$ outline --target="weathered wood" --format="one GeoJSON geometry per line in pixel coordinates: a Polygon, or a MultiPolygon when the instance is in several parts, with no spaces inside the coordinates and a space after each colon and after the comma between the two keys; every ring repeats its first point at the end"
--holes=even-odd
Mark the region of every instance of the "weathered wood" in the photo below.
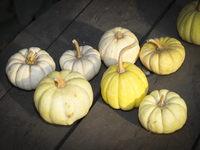
{"type": "Polygon", "coordinates": [[[89,4],[90,0],[74,1],[73,0],[65,1],[64,0],[56,3],[49,11],[45,13],[32,23],[20,33],[6,49],[1,53],[0,58],[0,72],[1,76],[0,81],[0,98],[10,89],[12,85],[10,84],[5,75],[5,68],[8,60],[11,56],[12,55],[17,52],[21,49],[24,48],[35,47],[39,47],[44,50],[46,50],[59,36],[73,21],[85,7],[89,4]]]}
{"type": "Polygon", "coordinates": [[[34,91],[24,91],[12,86],[8,80],[5,71],[6,64],[10,56],[17,52],[23,48],[28,48],[33,46],[37,46],[42,49],[47,50],[48,48],[73,21],[84,9],[90,2],[89,0],[76,1],[70,0],[72,1],[61,1],[57,3],[47,12],[30,25],[16,37],[16,39],[1,53],[0,58],[0,72],[1,76],[0,81],[0,116],[1,120],[0,129],[0,149],[52,149],[56,147],[63,138],[73,130],[73,126],[77,124],[75,122],[74,125],[65,127],[65,126],[52,125],[45,122],[39,115],[34,106],[33,97],[34,91]]]}
{"type": "MultiPolygon", "coordinates": [[[[168,36],[173,37],[181,41],[186,51],[186,57],[184,63],[178,71],[172,74],[164,76],[153,74],[147,78],[149,83],[149,93],[153,91],[153,90],[168,89],[177,93],[185,100],[188,108],[188,116],[187,121],[183,128],[171,134],[166,135],[162,134],[161,135],[152,133],[144,129],[141,125],[138,119],[138,108],[127,112],[119,110],[115,110],[110,107],[100,98],[99,99],[90,111],[88,115],[84,118],[76,129],[66,141],[60,149],[133,149],[181,149],[179,150],[188,149],[192,149],[198,140],[200,131],[200,122],[199,118],[200,114],[199,110],[200,106],[200,102],[198,100],[200,93],[199,89],[200,87],[199,77],[200,73],[200,62],[199,57],[200,55],[199,46],[194,45],[183,41],[178,35],[176,27],[176,21],[179,13],[188,1],[177,0],[172,6],[167,13],[147,38],[155,38],[168,36]]],[[[161,7],[161,3],[156,5],[161,7]]]]}

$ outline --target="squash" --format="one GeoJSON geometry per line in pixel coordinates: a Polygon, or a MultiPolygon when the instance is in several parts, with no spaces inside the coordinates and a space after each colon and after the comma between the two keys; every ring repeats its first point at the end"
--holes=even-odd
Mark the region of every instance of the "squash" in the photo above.
{"type": "Polygon", "coordinates": [[[72,50],[68,50],[65,52],[64,52],[59,61],[61,69],[67,69],[78,72],[85,76],[85,77],[88,81],[95,77],[98,73],[100,69],[101,65],[101,60],[99,52],[88,45],[82,46],[79,47],[78,42],[75,40],[71,41],[75,44],[76,50],[77,51],[72,50]]]}
{"type": "Polygon", "coordinates": [[[52,57],[45,51],[37,47],[30,47],[29,49],[25,48],[16,53],[10,57],[6,66],[6,73],[11,83],[17,87],[26,90],[32,90],[36,89],[38,82],[44,77],[48,74],[53,71],[55,71],[56,66],[54,61],[52,57]]]}
{"type": "Polygon", "coordinates": [[[158,38],[148,40],[147,43],[145,43],[141,49],[140,54],[140,56],[139,56],[142,63],[146,68],[155,73],[161,75],[167,75],[176,72],[181,66],[184,61],[185,57],[185,50],[182,44],[177,39],[168,37],[162,37],[158,39],[158,38]]]}
{"type": "Polygon", "coordinates": [[[120,51],[125,47],[135,42],[136,40],[137,44],[133,47],[128,51],[128,52],[123,55],[123,60],[129,62],[134,63],[137,61],[139,54],[140,48],[139,43],[137,38],[130,30],[120,27],[116,27],[114,28],[109,30],[104,33],[100,40],[99,45],[99,50],[101,57],[102,60],[107,67],[108,67],[118,62],[118,59],[120,51]]]}
{"type": "Polygon", "coordinates": [[[142,126],[146,129],[152,132],[160,134],[168,134],[176,131],[177,130],[181,129],[185,123],[187,119],[187,107],[185,102],[177,93],[170,91],[166,89],[161,89],[160,91],[156,90],[152,92],[144,98],[139,107],[139,112],[138,114],[139,120],[142,126]]]}
{"type": "Polygon", "coordinates": [[[200,45],[200,0],[198,1],[194,1],[188,4],[183,8],[179,14],[177,21],[177,29],[180,36],[184,41],[198,45],[200,45]]]}
{"type": "Polygon", "coordinates": [[[85,116],[88,112],[93,102],[93,93],[92,88],[90,84],[85,78],[83,75],[77,72],[74,72],[70,70],[63,70],[60,72],[56,71],[52,72],[49,74],[39,82],[34,94],[34,103],[37,110],[40,114],[41,117],[46,121],[52,124],[65,125],[71,125],[77,120],[85,116]]]}
{"type": "Polygon", "coordinates": [[[119,55],[119,59],[118,63],[115,64],[110,66],[103,75],[101,82],[101,94],[104,101],[113,108],[116,109],[121,109],[125,111],[130,110],[134,108],[138,108],[140,103],[142,100],[146,95],[148,91],[148,82],[145,74],[141,71],[142,70],[132,63],[128,62],[123,62],[123,54],[128,50],[132,49],[132,47],[137,45],[137,42],[134,42],[134,43],[128,46],[123,49],[122,50],[119,55]]]}

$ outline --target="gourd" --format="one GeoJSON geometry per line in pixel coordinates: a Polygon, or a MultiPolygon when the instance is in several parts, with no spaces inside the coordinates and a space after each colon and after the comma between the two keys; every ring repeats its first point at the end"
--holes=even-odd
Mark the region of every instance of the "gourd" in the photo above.
{"type": "Polygon", "coordinates": [[[135,42],[130,45],[126,47],[121,51],[119,55],[119,59],[118,63],[115,64],[110,66],[103,75],[101,82],[101,94],[104,101],[113,108],[116,109],[121,109],[125,111],[126,111],[130,110],[134,108],[138,108],[140,103],[142,100],[146,95],[148,91],[148,82],[145,74],[141,71],[142,70],[132,63],[128,62],[123,62],[123,54],[128,50],[132,49],[132,47],[137,45],[137,42],[135,42]]]}
{"type": "Polygon", "coordinates": [[[123,60],[129,62],[134,63],[137,61],[139,54],[140,48],[139,43],[137,38],[130,30],[120,27],[116,27],[114,28],[109,30],[104,33],[100,40],[99,45],[99,50],[101,57],[102,60],[107,67],[108,67],[118,62],[118,59],[120,51],[125,47],[135,42],[135,41],[138,43],[127,52],[123,55],[123,60]]]}
{"type": "Polygon", "coordinates": [[[194,1],[188,4],[183,8],[179,14],[177,21],[177,29],[180,36],[184,41],[198,45],[200,45],[200,0],[198,1],[194,1]]]}
{"type": "Polygon", "coordinates": [[[156,90],[152,92],[144,98],[139,107],[139,112],[138,114],[139,120],[142,126],[146,129],[152,132],[160,134],[166,134],[171,133],[182,128],[185,123],[187,119],[187,107],[185,102],[177,93],[170,91],[166,89],[161,89],[160,91],[156,90]]]}
{"type": "Polygon", "coordinates": [[[75,40],[71,41],[75,44],[76,50],[77,51],[72,50],[68,50],[65,52],[64,52],[59,61],[61,69],[68,69],[73,71],[77,71],[83,75],[85,76],[85,77],[88,81],[95,77],[98,73],[100,69],[101,65],[101,60],[99,52],[88,45],[82,46],[79,47],[78,42],[75,40]]]}
{"type": "Polygon", "coordinates": [[[6,66],[6,73],[11,83],[17,87],[26,90],[32,90],[36,89],[38,82],[44,77],[48,74],[53,71],[55,71],[56,66],[54,61],[52,57],[45,51],[37,47],[30,47],[29,49],[25,48],[16,53],[10,57],[6,66]]]}
{"type": "Polygon", "coordinates": [[[177,39],[168,37],[162,37],[158,39],[158,38],[148,40],[147,43],[145,43],[141,49],[140,54],[139,56],[142,63],[146,68],[155,73],[161,75],[167,75],[176,72],[181,66],[184,61],[185,57],[185,49],[181,43],[177,39]]]}
{"type": "Polygon", "coordinates": [[[92,88],[90,84],[85,78],[83,75],[77,72],[74,72],[70,70],[63,70],[60,72],[56,71],[52,72],[49,74],[39,82],[34,94],[34,103],[37,110],[40,114],[41,117],[46,121],[52,124],[65,125],[71,125],[77,120],[85,116],[88,112],[93,102],[93,93],[92,88]]]}

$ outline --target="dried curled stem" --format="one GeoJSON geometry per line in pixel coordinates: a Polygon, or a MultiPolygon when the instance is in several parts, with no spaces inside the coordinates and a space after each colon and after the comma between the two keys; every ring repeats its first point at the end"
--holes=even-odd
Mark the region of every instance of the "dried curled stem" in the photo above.
{"type": "Polygon", "coordinates": [[[54,79],[56,83],[56,85],[58,88],[62,88],[65,87],[66,83],[67,82],[63,81],[60,77],[55,77],[55,79],[54,79]]]}
{"type": "Polygon", "coordinates": [[[77,56],[77,58],[81,58],[82,57],[79,46],[78,42],[74,39],[72,42],[72,44],[73,42],[76,48],[77,56]]]}
{"type": "Polygon", "coordinates": [[[26,64],[32,65],[30,64],[34,64],[36,56],[37,56],[37,53],[34,54],[34,56],[32,51],[28,54],[27,59],[25,62],[26,62],[26,64]],[[32,57],[32,55],[33,55],[33,56],[32,57]]]}
{"type": "Polygon", "coordinates": [[[135,42],[130,45],[129,45],[121,50],[119,55],[118,62],[118,73],[122,73],[125,72],[125,68],[123,66],[123,58],[122,57],[125,52],[130,49],[136,45],[137,45],[137,44],[136,40],[135,42]]]}

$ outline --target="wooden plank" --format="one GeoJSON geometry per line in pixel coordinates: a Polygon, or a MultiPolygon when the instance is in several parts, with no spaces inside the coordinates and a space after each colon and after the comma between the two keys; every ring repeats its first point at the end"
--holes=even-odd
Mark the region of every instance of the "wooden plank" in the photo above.
{"type": "Polygon", "coordinates": [[[24,48],[35,47],[39,47],[44,50],[45,50],[50,46],[53,41],[57,39],[59,35],[63,32],[64,29],[68,27],[71,23],[87,5],[90,1],[91,0],[85,0],[75,1],[71,0],[65,1],[64,0],[58,2],[48,11],[41,16],[35,21],[32,23],[20,33],[6,49],[1,53],[0,58],[0,72],[1,76],[0,81],[0,99],[12,86],[5,75],[5,70],[8,59],[15,53],[19,51],[20,49],[24,48]]]}
{"type": "MultiPolygon", "coordinates": [[[[100,1],[96,0],[93,0],[86,10],[72,23],[52,45],[52,46],[48,48],[48,52],[53,56],[58,68],[59,68],[59,59],[63,53],[67,50],[71,49],[75,49],[74,45],[72,44],[72,40],[75,39],[79,42],[79,45],[89,45],[98,50],[99,41],[104,32],[114,27],[119,26],[126,28],[132,31],[138,38],[140,41],[152,26],[159,16],[172,1],[170,0],[164,2],[160,2],[157,0],[155,0],[151,3],[157,3],[157,6],[153,5],[154,6],[148,8],[149,2],[137,1],[126,0],[122,2],[119,0],[113,0],[109,1],[105,0],[100,1]],[[151,12],[151,14],[142,12],[142,10],[146,10],[147,12],[151,12]],[[155,9],[155,8],[159,5],[159,8],[155,9]]],[[[100,92],[100,84],[101,78],[107,67],[106,68],[103,62],[99,73],[94,79],[90,81],[93,89],[95,99],[93,100],[95,101],[99,98],[100,92]]],[[[141,67],[139,60],[136,64],[141,67]]]]}
{"type": "Polygon", "coordinates": [[[0,116],[1,120],[0,129],[0,149],[49,149],[56,148],[60,141],[72,130],[73,130],[73,126],[63,127],[65,126],[52,125],[47,123],[41,119],[34,106],[33,99],[33,95],[34,91],[24,91],[12,86],[8,80],[5,73],[5,67],[8,59],[12,54],[25,47],[37,46],[42,48],[46,50],[71,23],[82,11],[89,4],[90,0],[83,0],[81,1],[61,1],[57,3],[46,13],[39,18],[18,35],[14,41],[1,53],[0,58],[0,71],[1,75],[0,82],[0,98],[1,96],[0,105],[0,116]]]}
{"type": "MultiPolygon", "coordinates": [[[[183,128],[171,134],[165,135],[160,135],[149,132],[142,127],[138,119],[138,108],[127,112],[119,110],[115,110],[110,107],[100,98],[99,99],[90,111],[88,115],[84,118],[76,129],[63,145],[61,149],[136,149],[182,149],[192,149],[197,139],[200,132],[199,125],[200,127],[200,122],[199,118],[200,114],[199,110],[200,106],[200,102],[198,100],[200,93],[199,89],[200,87],[199,77],[200,73],[199,66],[200,68],[200,61],[198,56],[200,55],[199,46],[196,46],[183,41],[178,35],[176,28],[176,21],[179,13],[188,1],[177,0],[167,13],[147,38],[152,38],[168,36],[173,37],[181,41],[186,50],[186,56],[185,61],[180,69],[175,73],[165,76],[161,76],[153,74],[147,78],[150,86],[149,93],[153,91],[153,90],[168,89],[177,93],[185,100],[188,108],[188,116],[187,121],[183,128]]],[[[156,5],[160,7],[161,3],[156,5]]]]}

